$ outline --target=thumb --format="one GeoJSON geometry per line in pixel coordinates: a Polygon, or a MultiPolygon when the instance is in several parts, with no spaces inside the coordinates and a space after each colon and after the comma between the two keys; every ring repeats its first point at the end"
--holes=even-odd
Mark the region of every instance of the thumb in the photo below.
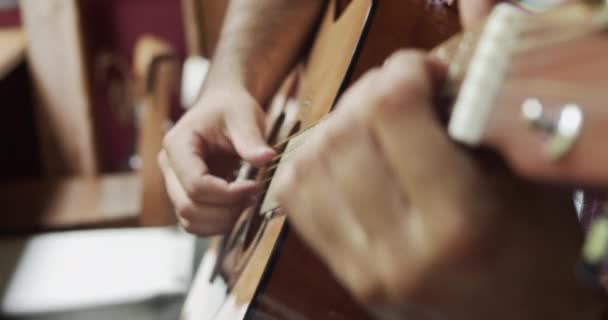
{"type": "Polygon", "coordinates": [[[264,114],[260,107],[255,103],[248,107],[240,108],[231,114],[228,114],[226,118],[226,126],[229,137],[238,155],[246,161],[256,166],[260,166],[264,164],[274,157],[276,153],[266,142],[264,138],[264,114]]]}

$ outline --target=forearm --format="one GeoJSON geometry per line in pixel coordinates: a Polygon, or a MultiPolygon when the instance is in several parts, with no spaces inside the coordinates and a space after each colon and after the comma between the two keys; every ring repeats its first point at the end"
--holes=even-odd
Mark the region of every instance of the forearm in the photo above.
{"type": "Polygon", "coordinates": [[[311,32],[324,4],[324,0],[232,0],[226,18],[207,83],[207,87],[217,85],[229,85],[244,86],[261,104],[265,103],[282,78],[293,64],[307,37],[311,32]]]}

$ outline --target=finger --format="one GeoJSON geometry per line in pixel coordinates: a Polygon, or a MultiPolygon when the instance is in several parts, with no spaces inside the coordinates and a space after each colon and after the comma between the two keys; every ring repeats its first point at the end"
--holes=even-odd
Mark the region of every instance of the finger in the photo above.
{"type": "Polygon", "coordinates": [[[242,201],[246,197],[252,194],[256,189],[256,184],[251,181],[238,181],[230,183],[223,179],[209,174],[207,166],[204,161],[204,149],[202,138],[198,137],[195,133],[183,134],[179,131],[174,131],[178,133],[170,133],[165,139],[163,156],[167,159],[166,167],[171,168],[171,171],[176,175],[179,182],[189,198],[196,202],[210,204],[228,204],[242,201]]]}
{"type": "Polygon", "coordinates": [[[234,223],[242,210],[243,205],[229,206],[198,205],[189,199],[178,180],[176,176],[168,165],[166,154],[162,153],[159,157],[159,163],[161,167],[167,188],[168,194],[175,208],[177,216],[181,224],[188,232],[200,235],[206,235],[219,234],[228,230],[234,223]]]}
{"type": "Polygon", "coordinates": [[[232,183],[228,183],[221,179],[208,174],[198,177],[194,177],[186,176],[186,183],[181,182],[178,175],[173,169],[167,152],[162,151],[159,155],[159,164],[167,182],[169,189],[176,195],[183,196],[198,204],[217,205],[226,205],[231,206],[245,201],[257,191],[257,185],[252,181],[236,181],[232,183]],[[185,185],[190,188],[186,189],[185,185]]]}
{"type": "MultiPolygon", "coordinates": [[[[396,174],[401,188],[406,191],[412,202],[417,201],[419,205],[442,206],[449,205],[451,201],[433,202],[433,196],[440,193],[444,197],[458,199],[457,194],[465,189],[464,184],[469,180],[467,175],[474,171],[472,166],[452,142],[448,138],[445,130],[436,119],[432,105],[432,81],[427,58],[421,54],[412,52],[396,54],[383,68],[381,78],[376,85],[376,94],[370,103],[376,106],[373,110],[372,125],[381,149],[387,160],[388,167],[396,174]]],[[[450,212],[449,207],[431,211],[450,212]]]]}
{"type": "Polygon", "coordinates": [[[498,1],[496,0],[463,0],[459,1],[461,20],[463,26],[465,30],[473,29],[482,23],[489,14],[494,6],[498,1]]]}
{"type": "Polygon", "coordinates": [[[243,210],[241,207],[207,206],[201,206],[190,202],[183,206],[176,208],[176,213],[180,223],[187,232],[201,236],[208,236],[224,234],[231,230],[243,210]]]}
{"type": "Polygon", "coordinates": [[[257,106],[241,109],[226,116],[226,128],[231,139],[231,141],[240,157],[256,166],[261,166],[267,162],[275,156],[275,152],[266,142],[264,137],[263,116],[262,110],[257,106]]]}
{"type": "MultiPolygon", "coordinates": [[[[495,149],[506,157],[512,168],[520,174],[530,177],[551,180],[560,180],[580,184],[605,184],[608,180],[608,150],[604,148],[598,148],[605,135],[606,125],[608,121],[608,111],[602,106],[593,102],[602,98],[589,96],[577,100],[583,115],[583,122],[580,133],[568,153],[562,158],[556,161],[550,159],[546,150],[548,142],[547,134],[533,129],[530,124],[523,120],[521,108],[513,107],[511,99],[507,105],[499,100],[488,121],[482,143],[495,149]]],[[[565,104],[544,104],[545,112],[551,115],[558,115],[565,104]]]]}
{"type": "Polygon", "coordinates": [[[246,202],[233,204],[229,206],[225,205],[201,205],[194,202],[188,197],[168,163],[165,155],[161,153],[159,160],[164,176],[168,194],[173,203],[177,213],[182,218],[196,224],[202,224],[208,222],[214,223],[220,221],[233,220],[235,216],[239,214],[246,202]]]}
{"type": "MultiPolygon", "coordinates": [[[[328,130],[321,135],[330,140],[357,141],[355,146],[345,143],[331,143],[332,154],[342,155],[330,159],[331,176],[341,188],[357,219],[359,219],[369,235],[372,249],[367,254],[375,264],[367,269],[365,277],[375,272],[375,284],[369,288],[375,289],[358,296],[365,301],[379,299],[390,299],[394,302],[414,292],[419,281],[421,271],[424,267],[424,261],[434,253],[432,237],[428,232],[422,215],[412,209],[408,202],[412,195],[402,191],[400,184],[395,178],[394,170],[386,160],[385,155],[375,139],[363,129],[354,130],[345,124],[356,123],[354,128],[365,128],[369,119],[375,117],[362,110],[374,112],[373,104],[381,105],[380,112],[391,102],[387,97],[403,93],[400,88],[391,88],[394,76],[388,78],[380,69],[367,75],[349,91],[339,103],[336,118],[344,120],[345,125],[332,134],[331,129],[336,127],[328,125],[328,130]],[[386,80],[390,86],[379,89],[386,80]]],[[[444,75],[443,69],[431,62],[428,73],[434,84],[444,75]]],[[[395,65],[395,59],[389,59],[384,67],[404,71],[402,64],[395,65]]],[[[395,162],[407,162],[410,157],[417,157],[417,154],[404,154],[395,162]]],[[[424,94],[425,90],[421,88],[412,91],[424,94]]],[[[407,114],[406,106],[402,106],[400,112],[407,114]]],[[[432,198],[441,192],[430,192],[432,198]]],[[[356,283],[351,279],[348,283],[356,283]]]]}
{"type": "Polygon", "coordinates": [[[244,210],[245,204],[230,206],[199,205],[188,201],[184,199],[179,206],[176,207],[176,212],[180,218],[187,220],[190,224],[200,226],[209,230],[213,233],[220,233],[231,227],[236,221],[240,215],[244,210]]]}
{"type": "Polygon", "coordinates": [[[331,175],[323,162],[319,160],[319,156],[313,143],[310,141],[305,155],[292,158],[288,163],[282,164],[277,173],[276,180],[277,199],[282,209],[288,213],[291,222],[313,248],[325,256],[341,251],[350,245],[356,244],[361,246],[367,243],[365,232],[354,218],[350,210],[339,195],[340,188],[332,182],[331,175]],[[312,153],[316,154],[313,159],[312,153]]]}
{"type": "MultiPolygon", "coordinates": [[[[329,163],[332,179],[340,187],[341,193],[353,214],[368,234],[370,251],[361,256],[356,257],[355,261],[362,260],[373,261],[373,265],[366,265],[365,274],[357,276],[376,279],[374,285],[359,293],[359,298],[364,300],[387,299],[391,298],[395,301],[405,296],[416,281],[417,264],[420,256],[428,255],[428,244],[427,237],[416,224],[417,218],[409,213],[409,206],[405,197],[372,138],[365,130],[350,130],[354,133],[347,142],[331,143],[331,152],[336,156],[329,158],[329,163]]],[[[350,278],[357,274],[353,272],[347,275],[350,283],[358,283],[362,281],[350,278]]],[[[324,134],[329,139],[335,136],[324,134]]]]}
{"type": "Polygon", "coordinates": [[[403,193],[399,192],[398,185],[386,166],[378,148],[372,138],[370,132],[343,116],[337,118],[337,124],[329,127],[327,132],[323,134],[327,150],[333,156],[327,157],[328,166],[335,184],[339,186],[340,192],[343,196],[350,209],[371,237],[370,241],[385,237],[387,232],[401,232],[407,207],[403,193]],[[357,126],[362,129],[353,130],[357,126]]]}
{"type": "Polygon", "coordinates": [[[341,282],[347,287],[352,289],[358,297],[365,297],[375,291],[373,287],[375,277],[367,255],[369,251],[367,235],[362,227],[355,218],[339,193],[339,189],[332,181],[330,174],[317,158],[315,165],[306,165],[297,161],[295,165],[289,164],[281,172],[277,178],[277,185],[281,191],[278,195],[278,200],[282,208],[288,215],[291,223],[306,242],[322,259],[341,282]]]}

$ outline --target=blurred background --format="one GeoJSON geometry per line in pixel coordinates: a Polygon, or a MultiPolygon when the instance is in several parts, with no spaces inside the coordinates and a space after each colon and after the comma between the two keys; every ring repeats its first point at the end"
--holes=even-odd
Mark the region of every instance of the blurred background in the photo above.
{"type": "Polygon", "coordinates": [[[164,133],[193,102],[201,86],[219,33],[228,0],[0,0],[0,319],[176,319],[205,245],[177,228],[156,161],[164,133]]]}

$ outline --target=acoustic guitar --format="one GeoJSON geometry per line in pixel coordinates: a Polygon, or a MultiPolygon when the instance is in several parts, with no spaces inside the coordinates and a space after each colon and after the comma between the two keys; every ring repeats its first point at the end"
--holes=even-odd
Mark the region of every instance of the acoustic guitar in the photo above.
{"type": "Polygon", "coordinates": [[[401,48],[430,49],[460,30],[456,6],[448,6],[439,1],[416,0],[398,1],[361,0],[341,1],[333,0],[328,2],[306,58],[286,79],[268,108],[267,125],[267,140],[270,145],[275,145],[280,155],[265,167],[256,169],[244,164],[239,173],[239,179],[255,179],[265,187],[256,204],[245,211],[231,232],[225,236],[213,240],[201,263],[195,280],[182,312],[182,319],[195,320],[276,319],[369,319],[368,315],[336,281],[326,267],[294,233],[290,231],[285,212],[278,208],[273,198],[272,178],[291,151],[304,142],[312,127],[331,110],[343,89],[372,67],[380,65],[392,53],[401,48]]]}
{"type": "MultiPolygon", "coordinates": [[[[212,320],[249,319],[371,319],[368,314],[334,279],[328,270],[288,226],[286,215],[274,202],[272,178],[281,168],[281,163],[304,142],[316,123],[330,111],[342,90],[372,66],[378,65],[395,50],[406,47],[431,48],[459,30],[455,8],[428,1],[387,1],[353,0],[348,3],[330,0],[307,58],[286,80],[269,109],[267,139],[281,154],[266,167],[255,169],[244,165],[239,175],[241,179],[258,179],[265,187],[257,205],[246,210],[230,234],[215,240],[202,261],[196,281],[184,308],[183,319],[212,320]]],[[[518,121],[521,103],[532,97],[553,105],[575,102],[590,108],[601,108],[603,89],[607,84],[608,64],[600,62],[608,49],[608,42],[601,39],[608,24],[608,9],[597,0],[567,6],[533,17],[505,6],[494,12],[480,31],[454,36],[431,53],[450,66],[442,101],[453,101],[449,132],[456,139],[469,144],[477,144],[483,135],[502,134],[508,139],[519,139],[516,133],[503,130],[511,122],[518,121]]]]}

